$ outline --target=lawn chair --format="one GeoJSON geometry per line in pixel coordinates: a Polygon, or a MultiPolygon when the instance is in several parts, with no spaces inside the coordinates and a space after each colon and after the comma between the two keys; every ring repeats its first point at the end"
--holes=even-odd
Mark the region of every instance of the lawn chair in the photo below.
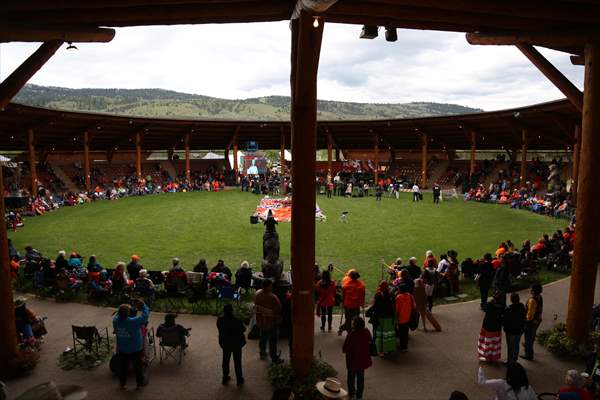
{"type": "Polygon", "coordinates": [[[100,346],[106,345],[107,352],[110,352],[110,345],[108,333],[108,329],[106,328],[101,332],[94,326],[77,326],[73,325],[72,327],[73,347],[73,351],[76,358],[78,350],[84,350],[89,354],[93,354],[97,357],[100,357],[100,346]]]}
{"type": "Polygon", "coordinates": [[[185,338],[181,338],[180,332],[176,325],[169,328],[162,328],[160,332],[159,353],[160,365],[167,359],[171,358],[181,364],[183,356],[185,355],[185,338]]]}
{"type": "Polygon", "coordinates": [[[217,287],[217,296],[215,304],[215,315],[218,315],[219,309],[223,307],[225,302],[235,302],[239,305],[241,297],[239,288],[235,289],[231,284],[228,284],[217,287]]]}

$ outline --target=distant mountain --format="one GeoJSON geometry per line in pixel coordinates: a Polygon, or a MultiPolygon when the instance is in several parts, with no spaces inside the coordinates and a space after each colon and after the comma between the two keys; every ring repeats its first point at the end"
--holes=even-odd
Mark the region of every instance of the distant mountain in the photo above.
{"type": "MultiPolygon", "coordinates": [[[[283,96],[271,96],[238,100],[231,100],[158,89],[74,89],[33,85],[26,85],[15,98],[15,102],[34,106],[73,111],[83,111],[147,117],[168,117],[212,119],[247,120],[288,120],[290,111],[290,98],[283,96]]],[[[326,120],[384,119],[452,115],[479,112],[484,110],[457,105],[425,102],[416,102],[397,104],[358,103],[318,100],[318,119],[326,120]]]]}

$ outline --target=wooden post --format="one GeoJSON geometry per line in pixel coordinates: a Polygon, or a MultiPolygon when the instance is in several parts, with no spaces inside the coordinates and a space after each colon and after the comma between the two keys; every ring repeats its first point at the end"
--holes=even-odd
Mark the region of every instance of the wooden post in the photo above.
{"type": "MultiPolygon", "coordinates": [[[[3,321],[0,325],[0,371],[7,371],[9,361],[13,360],[17,353],[17,340],[15,322],[15,316],[13,304],[13,291],[11,283],[10,264],[8,250],[8,241],[6,224],[4,222],[0,228],[0,320],[3,321]]],[[[3,179],[0,179],[0,215],[5,215],[4,192],[4,186],[3,179]]],[[[0,164],[0,178],[2,175],[2,167],[0,164]]]]}
{"type": "Polygon", "coordinates": [[[280,139],[280,165],[281,173],[283,174],[286,169],[285,150],[285,140],[284,129],[282,126],[281,130],[280,139]]]}
{"type": "Polygon", "coordinates": [[[239,169],[238,162],[238,145],[237,140],[236,140],[233,145],[233,167],[235,179],[235,183],[237,186],[238,182],[239,169]]]}
{"type": "Polygon", "coordinates": [[[33,129],[28,129],[28,148],[30,169],[31,187],[31,197],[37,197],[37,189],[38,183],[36,167],[36,160],[34,138],[34,133],[33,129]]]}
{"type": "Polygon", "coordinates": [[[317,74],[324,22],[322,18],[318,27],[313,27],[313,18],[305,11],[301,11],[299,18],[292,20],[291,80],[292,92],[291,116],[292,158],[294,164],[292,171],[293,194],[291,232],[291,259],[293,284],[292,295],[292,319],[293,323],[292,366],[298,376],[305,376],[309,373],[313,359],[314,341],[314,295],[315,231],[315,213],[316,201],[315,186],[317,90],[317,74]]]}
{"type": "Polygon", "coordinates": [[[11,100],[27,82],[52,56],[62,44],[62,41],[49,41],[44,43],[11,74],[0,84],[0,110],[7,106],[11,100]]]}
{"type": "Polygon", "coordinates": [[[527,178],[527,168],[526,161],[527,163],[528,141],[527,130],[523,128],[522,133],[522,147],[521,154],[520,177],[520,186],[521,188],[525,187],[527,178]]]}
{"type": "Polygon", "coordinates": [[[338,163],[340,160],[340,150],[341,149],[337,148],[335,150],[335,159],[338,163]]]}
{"type": "Polygon", "coordinates": [[[422,158],[421,163],[422,167],[421,188],[425,188],[427,185],[427,162],[428,154],[427,156],[428,150],[428,138],[426,133],[422,133],[421,140],[422,138],[422,158]]]}
{"type": "Polygon", "coordinates": [[[588,337],[589,332],[600,251],[600,208],[597,204],[597,200],[600,195],[600,158],[598,154],[600,150],[600,86],[600,43],[588,43],[585,47],[584,105],[583,112],[581,137],[576,217],[577,221],[577,233],[575,242],[573,266],[572,266],[567,319],[567,330],[569,337],[580,343],[584,342],[588,337]]]}
{"type": "Polygon", "coordinates": [[[142,168],[141,163],[142,165],[141,156],[141,132],[137,132],[136,135],[135,139],[136,149],[136,174],[139,180],[142,178],[142,168]]]}
{"type": "Polygon", "coordinates": [[[86,191],[90,193],[91,187],[91,177],[90,170],[89,147],[89,134],[86,130],[83,135],[84,153],[84,167],[85,187],[86,191]]]}
{"type": "Polygon", "coordinates": [[[333,148],[332,137],[328,132],[327,137],[327,141],[328,139],[327,146],[327,171],[330,177],[331,177],[332,173],[332,152],[333,148]]]}
{"type": "Polygon", "coordinates": [[[472,177],[472,176],[475,172],[476,164],[476,133],[475,131],[471,131],[471,152],[469,176],[472,177]]]}
{"type": "Polygon", "coordinates": [[[185,171],[186,179],[188,183],[191,182],[191,178],[190,157],[190,144],[191,132],[187,132],[185,135],[184,139],[185,153],[185,171]]]}
{"type": "Polygon", "coordinates": [[[577,196],[578,180],[579,166],[581,143],[581,128],[578,123],[575,127],[575,138],[573,152],[572,178],[571,193],[571,202],[575,207],[577,204],[577,196]]]}
{"type": "Polygon", "coordinates": [[[378,134],[374,134],[374,148],[375,162],[374,183],[377,187],[379,180],[379,136],[378,134]]]}

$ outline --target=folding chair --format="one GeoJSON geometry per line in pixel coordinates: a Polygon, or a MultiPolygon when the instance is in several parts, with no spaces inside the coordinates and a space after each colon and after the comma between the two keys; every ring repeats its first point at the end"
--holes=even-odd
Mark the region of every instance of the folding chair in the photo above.
{"type": "Polygon", "coordinates": [[[100,347],[104,341],[108,352],[110,352],[110,345],[108,333],[108,329],[104,328],[103,334],[94,326],[78,326],[72,325],[73,349],[76,358],[78,349],[87,351],[88,354],[95,354],[98,358],[100,355],[100,347]]]}
{"type": "Polygon", "coordinates": [[[183,356],[185,355],[185,349],[184,345],[185,341],[180,335],[180,333],[176,326],[169,328],[162,328],[160,333],[161,333],[159,345],[159,353],[160,365],[167,359],[171,358],[181,364],[183,356]]]}
{"type": "Polygon", "coordinates": [[[240,297],[240,292],[239,288],[235,290],[232,285],[223,285],[217,288],[217,298],[215,303],[216,307],[215,310],[215,314],[218,314],[219,310],[219,306],[222,306],[225,301],[231,302],[235,301],[239,304],[241,296],[240,297]]]}

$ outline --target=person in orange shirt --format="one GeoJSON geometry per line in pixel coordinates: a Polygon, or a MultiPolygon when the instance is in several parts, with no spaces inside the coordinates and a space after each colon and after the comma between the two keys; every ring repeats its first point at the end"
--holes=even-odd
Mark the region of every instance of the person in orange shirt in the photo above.
{"type": "Polygon", "coordinates": [[[416,304],[413,296],[408,291],[408,287],[405,285],[400,285],[399,289],[399,293],[396,297],[395,302],[395,306],[398,326],[399,346],[401,352],[406,352],[407,350],[409,330],[409,326],[413,312],[416,312],[416,304]]]}
{"type": "Polygon", "coordinates": [[[351,328],[351,323],[354,318],[355,317],[360,315],[360,308],[364,305],[365,299],[365,285],[363,281],[359,280],[360,276],[356,270],[350,270],[347,275],[342,281],[342,303],[344,310],[344,323],[339,327],[338,335],[341,335],[344,330],[349,332],[351,328]]]}

